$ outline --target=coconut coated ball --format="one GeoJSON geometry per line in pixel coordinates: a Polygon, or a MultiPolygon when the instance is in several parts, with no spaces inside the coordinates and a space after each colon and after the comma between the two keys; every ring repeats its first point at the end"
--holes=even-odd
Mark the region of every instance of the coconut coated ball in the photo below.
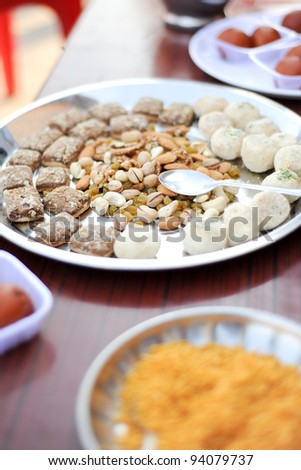
{"type": "Polygon", "coordinates": [[[210,138],[216,130],[222,127],[231,126],[231,121],[229,117],[223,112],[219,111],[213,111],[200,117],[198,124],[199,129],[202,131],[206,138],[210,138]]]}
{"type": "Polygon", "coordinates": [[[194,111],[197,117],[201,117],[202,115],[210,113],[214,111],[223,111],[226,106],[228,105],[228,101],[222,97],[218,96],[206,96],[199,98],[195,104],[194,109],[194,111]]]}
{"type": "Polygon", "coordinates": [[[227,106],[224,111],[231,120],[233,126],[238,128],[245,129],[248,122],[253,121],[260,118],[260,113],[257,107],[248,102],[242,101],[240,102],[232,103],[227,106]]]}
{"type": "MultiPolygon", "coordinates": [[[[301,180],[295,172],[288,169],[282,169],[268,175],[262,182],[262,185],[267,186],[271,186],[283,188],[294,189],[301,189],[301,180]]],[[[283,194],[291,204],[295,201],[300,198],[297,196],[292,196],[283,194]]]]}
{"type": "Polygon", "coordinates": [[[228,127],[222,127],[215,131],[211,138],[210,143],[211,149],[213,153],[217,156],[226,160],[233,160],[239,157],[241,153],[241,148],[243,139],[245,135],[244,131],[230,126],[228,127]]]}
{"type": "Polygon", "coordinates": [[[262,134],[258,134],[254,135],[250,134],[243,138],[241,150],[241,155],[244,165],[251,171],[256,173],[260,173],[265,172],[273,168],[274,162],[275,150],[274,146],[270,140],[270,138],[262,134]]]}
{"type": "Polygon", "coordinates": [[[258,214],[258,218],[260,229],[270,230],[278,226],[286,220],[289,215],[290,211],[290,205],[286,198],[281,194],[276,192],[270,191],[264,191],[256,194],[253,198],[251,203],[254,208],[257,208],[258,214]]]}
{"type": "Polygon", "coordinates": [[[293,171],[301,178],[301,147],[300,143],[295,145],[292,145],[284,147],[277,151],[275,155],[274,162],[275,170],[285,169],[289,169],[293,171]]]}
{"type": "Polygon", "coordinates": [[[263,118],[248,122],[245,129],[246,134],[263,134],[267,136],[270,136],[275,133],[279,132],[279,130],[275,124],[273,123],[271,119],[263,117],[263,118]]]}

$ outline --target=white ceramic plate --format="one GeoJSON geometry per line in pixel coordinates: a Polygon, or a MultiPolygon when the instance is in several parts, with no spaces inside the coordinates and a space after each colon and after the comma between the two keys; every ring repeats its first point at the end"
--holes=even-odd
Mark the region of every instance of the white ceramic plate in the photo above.
{"type": "MultiPolygon", "coordinates": [[[[301,119],[297,114],[282,106],[268,99],[246,91],[224,86],[182,80],[154,79],[140,80],[106,82],[73,89],[38,101],[10,116],[0,123],[0,166],[1,164],[1,148],[5,148],[8,153],[15,147],[20,139],[33,132],[44,127],[52,116],[75,105],[86,109],[97,102],[118,102],[129,109],[142,97],[149,96],[164,100],[165,105],[174,102],[183,102],[194,104],[200,96],[221,95],[230,102],[246,100],[258,107],[262,115],[269,116],[282,131],[301,139],[301,119]]],[[[255,240],[216,252],[193,256],[188,256],[184,253],[182,243],[177,233],[162,235],[162,243],[156,259],[122,259],[88,256],[68,251],[68,247],[54,248],[33,241],[30,237],[31,231],[26,224],[11,224],[4,216],[0,206],[0,234],[12,242],[34,253],[56,260],[82,266],[105,269],[128,270],[149,270],[172,269],[208,264],[236,257],[261,248],[285,236],[300,226],[301,218],[301,202],[295,205],[289,220],[270,233],[268,237],[262,236],[255,240]]],[[[242,171],[241,179],[257,182],[261,182],[258,175],[242,171]]],[[[191,138],[203,138],[196,125],[191,130],[191,138]]],[[[246,195],[241,189],[237,196],[245,199],[246,195]]]]}
{"type": "MultiPolygon", "coordinates": [[[[255,14],[249,14],[231,18],[227,18],[216,21],[206,26],[193,35],[189,44],[189,53],[191,58],[198,67],[211,76],[226,83],[271,96],[293,99],[297,98],[301,98],[301,89],[277,88],[272,75],[252,61],[252,59],[247,57],[242,61],[239,60],[235,61],[224,60],[219,52],[218,45],[215,40],[219,33],[229,28],[234,28],[243,29],[242,25],[255,23],[266,24],[270,26],[279,27],[279,17],[265,13],[257,13],[255,14]]],[[[298,36],[290,30],[290,34],[292,38],[298,36]]],[[[288,38],[280,40],[281,44],[288,38]]],[[[255,50],[252,48],[250,52],[255,50]]]]}
{"type": "Polygon", "coordinates": [[[76,405],[76,423],[81,445],[86,449],[114,449],[114,422],[119,406],[119,399],[118,394],[123,382],[125,374],[130,371],[132,367],[153,344],[164,343],[180,339],[185,339],[194,345],[202,345],[211,342],[222,344],[232,347],[240,345],[248,351],[274,355],[280,362],[300,367],[301,353],[301,328],[299,324],[279,316],[262,311],[247,308],[233,307],[212,306],[187,308],[157,316],[133,327],[115,339],[97,356],[88,369],[81,383],[76,405]]]}

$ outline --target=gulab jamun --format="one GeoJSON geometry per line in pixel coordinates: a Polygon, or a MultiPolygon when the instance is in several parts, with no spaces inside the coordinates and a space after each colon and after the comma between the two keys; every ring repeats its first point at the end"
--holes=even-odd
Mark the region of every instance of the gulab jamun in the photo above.
{"type": "Polygon", "coordinates": [[[291,12],[284,16],[282,23],[282,25],[298,33],[301,33],[301,10],[296,10],[291,12]]]}
{"type": "Polygon", "coordinates": [[[301,58],[296,56],[289,56],[291,57],[286,57],[281,60],[277,65],[275,69],[278,73],[280,73],[284,75],[294,76],[301,75],[301,58]]]}
{"type": "Polygon", "coordinates": [[[253,33],[251,37],[252,39],[252,43],[253,47],[258,47],[271,42],[272,42],[282,38],[278,31],[271,27],[267,26],[261,26],[256,29],[253,33]]]}
{"type": "Polygon", "coordinates": [[[218,38],[221,40],[239,47],[249,48],[252,46],[252,42],[250,37],[247,34],[240,30],[235,28],[231,28],[226,30],[219,34],[218,38]]]}
{"type": "Polygon", "coordinates": [[[301,59],[301,44],[300,44],[296,46],[291,49],[287,52],[286,57],[295,56],[300,57],[301,59]]]}
{"type": "Polygon", "coordinates": [[[31,300],[27,294],[22,288],[17,285],[9,283],[0,284],[0,328],[4,327],[13,323],[33,313],[34,309],[33,305],[31,300]]]}

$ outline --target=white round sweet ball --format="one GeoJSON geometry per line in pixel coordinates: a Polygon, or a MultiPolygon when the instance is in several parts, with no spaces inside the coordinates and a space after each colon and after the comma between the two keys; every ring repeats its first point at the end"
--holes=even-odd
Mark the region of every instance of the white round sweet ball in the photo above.
{"type": "Polygon", "coordinates": [[[263,134],[267,136],[271,136],[273,134],[278,132],[279,130],[277,126],[275,125],[271,119],[264,117],[262,118],[248,122],[245,128],[246,135],[247,134],[263,134]]]}
{"type": "Polygon", "coordinates": [[[291,145],[297,144],[297,140],[296,137],[290,134],[279,132],[275,132],[271,137],[271,141],[275,147],[276,151],[283,147],[291,145]]]}
{"type": "MultiPolygon", "coordinates": [[[[262,181],[262,185],[267,186],[271,186],[283,188],[296,189],[301,189],[301,181],[297,174],[293,171],[288,169],[281,169],[274,172],[269,175],[262,181]]],[[[284,195],[290,203],[296,201],[300,197],[296,196],[284,195]]]]}
{"type": "Polygon", "coordinates": [[[262,134],[252,134],[244,137],[242,142],[241,151],[241,156],[244,164],[249,170],[253,172],[260,173],[265,172],[273,168],[274,164],[275,148],[271,141],[269,137],[262,134]]]}
{"type": "Polygon", "coordinates": [[[241,102],[232,103],[227,106],[224,110],[225,114],[231,119],[233,127],[238,127],[244,130],[249,121],[253,121],[261,117],[259,109],[250,103],[245,101],[239,101],[241,102]]]}
{"type": "Polygon", "coordinates": [[[223,216],[224,221],[227,228],[228,238],[228,245],[233,246],[240,244],[258,237],[259,233],[259,228],[257,218],[257,213],[252,206],[244,204],[240,202],[236,202],[228,206],[225,210],[223,216]]]}
{"type": "Polygon", "coordinates": [[[205,137],[210,138],[216,130],[224,126],[230,126],[231,122],[228,116],[224,113],[220,111],[213,111],[200,117],[198,124],[199,129],[201,130],[205,137]]]}
{"type": "Polygon", "coordinates": [[[199,98],[196,102],[194,106],[194,111],[197,117],[210,113],[214,111],[223,111],[226,106],[228,105],[228,101],[224,98],[220,96],[206,96],[199,98]]]}
{"type": "Polygon", "coordinates": [[[138,259],[144,259],[155,258],[160,247],[161,240],[158,231],[154,230],[151,225],[142,226],[137,224],[128,224],[123,232],[117,235],[114,244],[114,253],[117,258],[138,259]]]}
{"type": "Polygon", "coordinates": [[[251,202],[252,206],[257,209],[258,213],[258,220],[260,228],[266,230],[270,230],[278,226],[286,220],[289,215],[290,211],[290,205],[286,198],[281,194],[276,192],[270,191],[264,191],[256,194],[253,198],[251,202]]]}
{"type": "Polygon", "coordinates": [[[186,252],[191,255],[197,255],[222,249],[226,247],[227,243],[227,232],[225,224],[215,217],[205,218],[206,219],[196,218],[192,219],[184,228],[185,236],[183,243],[186,252]]]}
{"type": "Polygon", "coordinates": [[[211,149],[213,153],[217,156],[226,160],[233,160],[239,157],[241,153],[241,149],[243,138],[245,135],[244,131],[230,126],[226,127],[222,127],[215,131],[211,138],[210,143],[211,149]]]}
{"type": "Polygon", "coordinates": [[[301,144],[294,144],[296,145],[291,145],[283,147],[276,152],[274,160],[274,166],[276,170],[285,169],[289,169],[293,171],[301,178],[301,144]]]}

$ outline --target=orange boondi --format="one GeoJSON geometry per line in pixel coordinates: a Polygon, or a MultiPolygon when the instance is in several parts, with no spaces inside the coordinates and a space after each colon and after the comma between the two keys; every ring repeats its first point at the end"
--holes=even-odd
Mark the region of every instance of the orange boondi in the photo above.
{"type": "Polygon", "coordinates": [[[274,357],[248,353],[242,347],[230,348],[222,345],[210,344],[203,347],[194,346],[185,341],[177,341],[153,346],[145,356],[141,358],[126,378],[121,393],[121,407],[118,421],[126,424],[129,431],[118,440],[118,446],[124,449],[156,448],[161,449],[282,449],[301,449],[301,385],[300,376],[295,367],[282,365],[274,357]]]}

